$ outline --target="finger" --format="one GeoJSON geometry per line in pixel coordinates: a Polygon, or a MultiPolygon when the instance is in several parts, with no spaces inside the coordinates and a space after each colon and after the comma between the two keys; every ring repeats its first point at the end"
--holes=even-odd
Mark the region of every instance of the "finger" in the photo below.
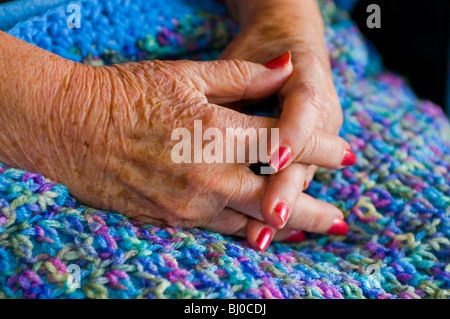
{"type": "Polygon", "coordinates": [[[297,230],[295,230],[287,228],[282,228],[284,229],[278,230],[274,236],[273,241],[277,242],[298,243],[305,242],[303,241],[307,240],[307,236],[305,232],[297,230]]]}
{"type": "Polygon", "coordinates": [[[322,119],[326,114],[326,107],[324,104],[318,84],[315,81],[307,84],[302,83],[294,89],[296,90],[291,89],[284,97],[283,110],[281,114],[280,119],[276,126],[279,130],[279,137],[277,142],[270,144],[270,163],[274,170],[278,171],[286,167],[298,157],[306,156],[312,158],[306,159],[308,164],[316,164],[323,166],[322,160],[328,165],[333,162],[333,167],[351,162],[347,160],[343,162],[344,156],[351,157],[354,161],[355,157],[349,146],[344,140],[337,136],[332,140],[329,139],[329,135],[313,136],[314,132],[318,129],[322,119]],[[337,142],[336,148],[346,146],[345,150],[338,152],[334,157],[324,156],[321,154],[314,152],[317,142],[322,142],[330,141],[324,145],[332,153],[336,152],[334,145],[337,142]]]}
{"type": "Polygon", "coordinates": [[[205,94],[208,99],[211,103],[220,104],[250,99],[259,99],[268,97],[278,91],[292,73],[292,64],[290,58],[290,53],[287,52],[265,65],[241,60],[226,60],[204,61],[199,62],[191,61],[182,61],[187,74],[196,88],[200,91],[205,94]]]}
{"type": "MultiPolygon", "coordinates": [[[[275,206],[266,203],[276,203],[280,202],[277,196],[284,196],[278,192],[274,191],[267,195],[272,197],[266,200],[265,191],[268,187],[269,179],[265,176],[257,176],[248,168],[242,165],[230,170],[225,180],[224,185],[229,185],[226,191],[229,195],[228,207],[240,212],[255,219],[265,222],[275,228],[279,225],[274,222],[279,216],[271,214],[278,214],[273,209],[275,206]],[[261,211],[265,206],[265,212],[261,211]],[[263,200],[266,201],[263,205],[263,200]]],[[[296,189],[298,196],[296,199],[291,200],[287,220],[284,224],[284,226],[294,230],[302,230],[316,233],[345,234],[348,230],[348,226],[343,220],[343,214],[338,208],[331,204],[314,198],[296,189]]],[[[305,173],[304,169],[297,171],[298,176],[296,177],[299,181],[304,180],[305,173]]],[[[289,174],[284,175],[290,182],[289,174]]],[[[285,197],[280,197],[287,201],[285,197]]]]}
{"type": "Polygon", "coordinates": [[[292,212],[286,224],[286,227],[297,230],[301,230],[314,233],[325,234],[339,235],[343,236],[347,234],[348,230],[348,226],[343,217],[343,213],[338,208],[331,204],[314,198],[307,194],[301,193],[296,202],[292,212]]]}
{"type": "Polygon", "coordinates": [[[264,194],[268,181],[268,177],[254,174],[247,166],[239,165],[230,170],[228,175],[225,178],[224,186],[229,188],[226,191],[229,196],[227,207],[246,214],[245,215],[264,221],[261,210],[261,206],[264,194]]]}
{"type": "MultiPolygon", "coordinates": [[[[274,172],[278,172],[282,168],[288,166],[288,162],[293,162],[323,167],[333,169],[338,169],[356,164],[357,158],[353,151],[351,149],[349,143],[342,138],[338,136],[319,129],[316,129],[305,144],[299,151],[294,158],[291,147],[284,145],[271,154],[271,157],[269,163],[274,172]]],[[[270,138],[270,143],[274,143],[274,139],[270,138]]]]}
{"type": "MultiPolygon", "coordinates": [[[[314,198],[302,192],[308,172],[306,167],[299,164],[294,164],[272,176],[268,179],[254,179],[260,184],[254,184],[258,186],[252,189],[251,185],[243,183],[244,187],[240,189],[238,194],[233,199],[230,205],[255,219],[265,222],[272,227],[278,229],[285,227],[296,230],[302,230],[310,232],[319,233],[338,234],[345,235],[348,230],[348,226],[343,220],[343,214],[338,208],[331,204],[314,198]],[[259,200],[263,191],[265,190],[261,204],[259,200]]],[[[243,177],[247,176],[244,171],[243,177]]]]}
{"type": "MultiPolygon", "coordinates": [[[[348,226],[343,219],[343,213],[336,207],[329,203],[314,198],[304,193],[300,192],[296,200],[293,200],[292,211],[284,226],[292,231],[304,231],[323,234],[344,235],[348,232],[348,226]]],[[[253,228],[247,230],[247,236],[254,244],[259,243],[260,248],[265,246],[268,237],[273,238],[275,228],[270,223],[269,219],[274,217],[265,218],[267,213],[263,216],[261,209],[262,205],[262,198],[267,182],[267,177],[254,175],[252,172],[248,173],[245,169],[241,169],[233,174],[239,174],[240,178],[235,180],[236,184],[230,184],[235,186],[236,190],[230,200],[228,208],[234,211],[242,212],[242,215],[261,221],[270,230],[265,230],[263,235],[258,234],[262,230],[262,226],[257,229],[253,228]],[[258,236],[262,236],[260,240],[257,241],[258,236]],[[248,232],[253,230],[250,237],[248,232]]],[[[304,174],[304,168],[301,173],[304,174]]]]}
{"type": "Polygon", "coordinates": [[[298,88],[299,93],[289,94],[284,97],[283,109],[276,127],[279,129],[278,143],[273,143],[270,149],[271,157],[269,162],[276,172],[286,167],[300,154],[315,131],[317,127],[324,108],[322,101],[318,93],[314,92],[310,92],[310,85],[306,89],[298,88]]]}
{"type": "Polygon", "coordinates": [[[293,162],[308,164],[326,168],[337,169],[356,164],[356,156],[351,149],[350,144],[342,138],[336,135],[327,132],[323,130],[316,129],[304,147],[293,160],[293,162]]]}
{"type": "Polygon", "coordinates": [[[262,203],[262,214],[266,222],[273,227],[279,229],[283,228],[288,220],[291,213],[295,207],[297,200],[302,195],[306,174],[306,168],[303,164],[293,163],[290,166],[276,174],[270,176],[262,203]]]}
{"type": "Polygon", "coordinates": [[[270,244],[273,238],[276,233],[276,229],[266,224],[265,222],[254,219],[250,219],[248,223],[246,233],[247,231],[247,240],[250,246],[251,247],[256,250],[262,252],[266,250],[270,244]]]}
{"type": "MultiPolygon", "coordinates": [[[[278,157],[275,156],[276,152],[272,153],[272,158],[269,162],[269,153],[267,150],[273,147],[270,145],[279,144],[280,134],[278,130],[279,124],[277,119],[267,117],[246,115],[233,110],[213,105],[219,114],[220,124],[216,121],[212,124],[207,125],[218,125],[224,137],[224,146],[228,147],[227,151],[228,159],[234,159],[238,163],[254,163],[258,162],[270,163],[273,172],[277,172],[280,165],[288,158],[285,152],[279,152],[278,157]]],[[[296,162],[334,169],[342,168],[356,163],[356,156],[352,151],[348,142],[338,136],[319,129],[316,129],[292,162],[296,162]]]]}
{"type": "Polygon", "coordinates": [[[304,232],[290,229],[286,228],[279,230],[274,228],[270,226],[264,222],[256,219],[250,218],[247,227],[246,232],[247,240],[250,246],[254,249],[261,252],[265,251],[272,241],[280,241],[293,243],[297,243],[302,242],[306,240],[306,236],[304,232]]]}

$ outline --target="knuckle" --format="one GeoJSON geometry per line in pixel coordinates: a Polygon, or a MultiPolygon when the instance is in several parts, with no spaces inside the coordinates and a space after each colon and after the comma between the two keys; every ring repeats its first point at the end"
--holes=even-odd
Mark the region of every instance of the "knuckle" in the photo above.
{"type": "Polygon", "coordinates": [[[197,113],[196,118],[202,121],[202,129],[207,130],[205,129],[212,128],[217,128],[222,129],[225,123],[229,123],[232,119],[225,117],[224,114],[223,109],[219,106],[213,104],[209,104],[206,100],[199,100],[199,102],[195,108],[195,110],[197,113]]]}
{"type": "Polygon", "coordinates": [[[312,134],[311,138],[310,139],[310,143],[308,147],[309,154],[312,154],[320,149],[321,149],[321,145],[322,141],[316,134],[312,134]]]}
{"type": "MultiPolygon", "coordinates": [[[[252,73],[250,65],[248,62],[241,60],[232,60],[227,64],[228,68],[228,72],[231,80],[230,83],[235,83],[234,85],[244,88],[248,87],[252,79],[252,73]]],[[[243,97],[245,94],[245,89],[242,95],[243,97]]]]}
{"type": "Polygon", "coordinates": [[[244,172],[244,170],[238,170],[238,172],[232,175],[234,176],[227,180],[227,185],[225,188],[225,192],[223,192],[225,200],[225,206],[231,203],[242,202],[254,201],[261,202],[263,198],[264,192],[261,192],[261,188],[266,190],[268,180],[264,179],[261,186],[259,179],[248,178],[244,172]]]}
{"type": "Polygon", "coordinates": [[[242,174],[237,173],[236,176],[234,183],[233,181],[234,186],[230,189],[227,200],[227,203],[230,203],[234,201],[238,201],[242,199],[243,189],[243,181],[244,177],[243,174],[242,174]]]}
{"type": "MultiPolygon", "coordinates": [[[[283,171],[285,175],[283,179],[288,178],[284,183],[283,190],[283,195],[289,194],[292,199],[288,201],[291,202],[291,206],[293,205],[301,192],[303,191],[302,186],[304,182],[306,174],[303,164],[293,163],[285,172],[283,171]]],[[[276,173],[275,175],[272,175],[270,181],[274,181],[278,177],[276,173]]]]}
{"type": "Polygon", "coordinates": [[[313,143],[311,139],[316,128],[311,121],[300,121],[295,123],[296,126],[295,131],[295,136],[290,133],[286,136],[284,138],[285,143],[291,147],[292,151],[295,156],[296,161],[307,158],[312,154],[311,145],[313,143]]]}
{"type": "Polygon", "coordinates": [[[311,158],[317,151],[321,149],[321,144],[322,142],[320,138],[318,138],[316,134],[312,134],[308,142],[303,148],[299,150],[299,152],[298,159],[302,159],[303,160],[311,158]]]}
{"type": "Polygon", "coordinates": [[[207,191],[210,192],[216,196],[218,195],[222,195],[225,191],[223,185],[222,176],[220,173],[218,168],[214,169],[212,169],[208,174],[202,175],[201,176],[201,181],[207,191]]]}
{"type": "Polygon", "coordinates": [[[304,82],[300,84],[300,89],[305,96],[306,96],[306,102],[321,112],[325,112],[325,104],[322,97],[321,93],[317,86],[314,83],[310,82],[304,82]]]}
{"type": "Polygon", "coordinates": [[[318,56],[318,55],[311,51],[307,51],[302,54],[301,59],[308,65],[312,68],[314,69],[323,67],[322,66],[322,63],[318,56]]]}
{"type": "MultiPolygon", "coordinates": [[[[239,75],[241,80],[244,82],[249,82],[252,76],[251,68],[250,67],[249,63],[243,60],[235,59],[236,60],[231,60],[231,62],[230,67],[234,68],[234,71],[236,71],[237,75],[239,75]]],[[[235,76],[234,72],[232,72],[235,76]]]]}

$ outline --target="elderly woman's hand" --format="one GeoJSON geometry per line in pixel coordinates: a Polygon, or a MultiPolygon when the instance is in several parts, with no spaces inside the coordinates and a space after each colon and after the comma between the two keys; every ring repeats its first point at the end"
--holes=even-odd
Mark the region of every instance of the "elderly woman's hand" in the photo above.
{"type": "MultiPolygon", "coordinates": [[[[200,226],[214,231],[247,237],[253,247],[264,250],[266,241],[254,227],[246,227],[252,219],[263,220],[261,202],[267,183],[267,176],[256,176],[249,168],[250,164],[233,160],[228,164],[196,158],[195,140],[188,151],[192,150],[193,162],[185,163],[179,161],[177,129],[185,129],[195,137],[195,120],[201,121],[200,153],[212,145],[214,150],[223,147],[216,139],[204,139],[207,129],[211,128],[226,136],[226,128],[273,128],[278,120],[261,117],[252,117],[214,104],[264,98],[278,91],[292,73],[292,64],[287,59],[275,69],[240,60],[203,62],[181,61],[152,61],[122,64],[104,67],[94,67],[71,62],[0,32],[0,65],[3,71],[0,77],[0,160],[5,164],[41,173],[66,185],[71,193],[85,203],[103,209],[117,211],[131,217],[154,224],[160,223],[186,227],[200,226]]],[[[293,210],[289,229],[280,236],[288,236],[308,219],[315,219],[309,207],[299,207],[293,210]]],[[[340,211],[334,213],[330,204],[322,213],[332,219],[341,215],[340,211]]],[[[335,149],[323,152],[342,151],[340,140],[336,138],[335,149]]],[[[323,226],[319,225],[311,230],[324,231],[323,226]]],[[[323,139],[318,133],[317,140],[323,139]]]]}
{"type": "MultiPolygon", "coordinates": [[[[278,172],[271,176],[263,202],[262,211],[266,221],[274,227],[281,228],[285,225],[294,206],[307,205],[302,193],[308,186],[318,165],[329,168],[337,168],[355,164],[356,158],[347,143],[342,152],[328,153],[318,149],[332,148],[333,136],[337,135],[343,122],[343,113],[333,83],[328,54],[325,46],[323,24],[316,0],[293,1],[289,0],[257,0],[239,1],[229,0],[229,4],[241,26],[241,32],[223,52],[222,59],[244,59],[249,61],[260,62],[288,50],[292,53],[293,74],[279,92],[282,102],[280,120],[277,125],[280,130],[279,145],[272,145],[272,152],[278,149],[279,155],[272,158],[271,163],[278,172]],[[317,141],[315,135],[319,132],[329,137],[317,141]],[[314,154],[314,161],[309,158],[305,158],[303,154],[314,154]]],[[[305,223],[302,229],[309,230],[316,227],[317,223],[322,223],[329,233],[346,234],[347,226],[344,221],[337,219],[335,221],[315,219],[305,223]]],[[[316,206],[316,210],[323,210],[327,206],[323,203],[316,206]]],[[[259,228],[264,226],[253,226],[259,228]]]]}

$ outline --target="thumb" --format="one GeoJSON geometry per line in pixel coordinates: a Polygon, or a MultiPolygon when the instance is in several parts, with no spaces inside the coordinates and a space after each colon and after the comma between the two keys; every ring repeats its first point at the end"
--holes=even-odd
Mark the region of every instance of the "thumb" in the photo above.
{"type": "Polygon", "coordinates": [[[244,100],[260,99],[268,97],[278,91],[288,79],[292,72],[291,53],[288,51],[278,57],[270,61],[264,65],[242,60],[222,60],[195,62],[193,61],[184,61],[189,67],[189,76],[195,87],[205,95],[210,103],[217,104],[229,103],[244,100]]]}

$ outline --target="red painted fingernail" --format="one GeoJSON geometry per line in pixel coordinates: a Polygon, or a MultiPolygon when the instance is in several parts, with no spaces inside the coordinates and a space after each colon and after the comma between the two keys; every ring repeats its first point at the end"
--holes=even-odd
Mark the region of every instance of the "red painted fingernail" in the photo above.
{"type": "Polygon", "coordinates": [[[286,242],[297,243],[298,243],[302,242],[306,240],[306,236],[304,232],[300,231],[291,235],[285,239],[286,242]]]}
{"type": "Polygon", "coordinates": [[[286,222],[288,217],[289,211],[289,207],[286,203],[282,202],[279,202],[276,206],[274,210],[274,213],[278,216],[279,216],[281,220],[281,225],[279,226],[283,226],[286,222]]]}
{"type": "Polygon", "coordinates": [[[269,228],[263,228],[258,236],[258,237],[256,240],[256,242],[260,251],[264,251],[269,245],[271,241],[273,234],[272,230],[269,228]]]}
{"type": "Polygon", "coordinates": [[[280,147],[278,151],[278,157],[274,158],[273,159],[274,155],[271,156],[271,159],[268,164],[277,172],[283,168],[286,164],[290,158],[291,154],[291,151],[289,147],[280,147]]]}
{"type": "Polygon", "coordinates": [[[356,164],[357,160],[357,158],[353,151],[349,149],[346,149],[344,153],[344,157],[342,161],[341,165],[346,166],[351,166],[356,164]]]}
{"type": "Polygon", "coordinates": [[[274,59],[268,62],[264,65],[267,68],[272,69],[276,69],[281,68],[285,66],[289,63],[291,59],[291,55],[290,51],[286,51],[286,52],[274,59]]]}
{"type": "Polygon", "coordinates": [[[342,236],[347,234],[349,229],[349,228],[346,222],[338,218],[336,218],[333,224],[329,230],[327,232],[328,234],[335,235],[340,235],[342,236]]]}

